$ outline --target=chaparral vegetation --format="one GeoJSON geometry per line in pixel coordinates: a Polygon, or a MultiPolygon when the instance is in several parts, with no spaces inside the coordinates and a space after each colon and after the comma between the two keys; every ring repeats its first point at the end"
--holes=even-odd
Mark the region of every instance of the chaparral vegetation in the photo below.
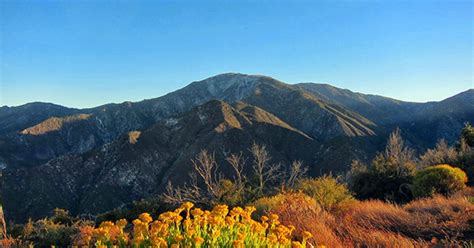
{"type": "Polygon", "coordinates": [[[418,156],[405,144],[398,129],[390,135],[386,148],[369,163],[353,161],[351,170],[346,175],[326,175],[316,178],[306,177],[306,167],[297,160],[287,167],[270,163],[271,159],[264,145],[254,144],[249,150],[253,157],[247,159],[241,154],[229,154],[226,159],[233,175],[227,177],[217,173],[217,163],[212,152],[202,151],[191,161],[195,172],[188,183],[177,186],[170,184],[166,193],[156,197],[135,202],[97,216],[71,216],[67,210],[56,209],[51,217],[24,223],[6,223],[2,229],[1,247],[23,247],[27,246],[44,247],[54,246],[101,247],[474,247],[474,191],[472,187],[474,159],[473,127],[466,125],[457,144],[451,147],[441,140],[435,147],[418,156]],[[250,172],[243,169],[246,161],[252,161],[250,172]]]}

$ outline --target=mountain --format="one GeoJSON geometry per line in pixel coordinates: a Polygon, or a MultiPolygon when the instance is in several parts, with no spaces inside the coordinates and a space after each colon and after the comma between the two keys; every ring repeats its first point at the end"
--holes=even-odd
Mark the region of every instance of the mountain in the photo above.
{"type": "Polygon", "coordinates": [[[460,129],[465,121],[474,122],[474,90],[469,90],[440,102],[416,103],[405,102],[380,96],[362,94],[324,84],[307,83],[290,85],[266,76],[226,73],[203,80],[194,82],[183,88],[160,97],[141,101],[105,105],[87,109],[71,109],[52,104],[34,103],[16,107],[0,107],[0,165],[3,169],[2,191],[7,219],[22,220],[28,216],[38,218],[48,214],[55,207],[68,208],[74,213],[98,213],[147,196],[161,193],[168,181],[179,183],[185,182],[191,169],[190,161],[200,150],[205,149],[215,153],[225,174],[224,153],[242,151],[248,155],[248,149],[254,141],[266,145],[274,161],[287,165],[293,160],[302,160],[310,169],[309,174],[314,176],[331,171],[335,173],[347,171],[352,159],[369,160],[382,148],[389,133],[396,127],[402,128],[402,135],[418,152],[433,146],[437,139],[443,138],[452,143],[458,138],[460,129]]]}
{"type": "Polygon", "coordinates": [[[327,84],[303,83],[296,85],[310,92],[315,96],[328,102],[339,105],[360,114],[373,121],[379,124],[392,124],[401,121],[422,119],[428,117],[437,117],[443,115],[453,115],[462,117],[473,113],[474,105],[474,90],[471,89],[439,102],[418,103],[406,102],[381,96],[358,93],[345,89],[340,89],[327,84]]]}
{"type": "Polygon", "coordinates": [[[60,116],[70,115],[76,112],[77,110],[49,103],[34,102],[15,107],[8,107],[6,106],[0,107],[0,135],[3,134],[16,131],[27,128],[40,122],[45,120],[50,117],[55,116],[59,117],[60,116]]]}
{"type": "Polygon", "coordinates": [[[87,115],[89,119],[69,122],[59,129],[50,124],[61,121],[66,118],[75,119],[70,116],[58,118],[53,117],[26,129],[5,135],[0,137],[0,160],[7,166],[13,167],[26,166],[43,163],[58,156],[68,154],[75,154],[87,151],[112,141],[120,135],[129,131],[147,128],[158,121],[184,112],[213,99],[223,100],[230,103],[240,101],[256,106],[276,115],[283,120],[314,138],[322,141],[326,141],[339,136],[363,136],[375,134],[373,130],[374,124],[362,116],[333,104],[327,103],[296,87],[288,85],[269,77],[238,74],[229,73],[216,76],[202,81],[194,82],[184,88],[161,97],[134,103],[110,104],[90,109],[80,110],[77,114],[87,115]],[[29,131],[33,128],[45,130],[41,135],[31,135],[29,131]]]}
{"type": "Polygon", "coordinates": [[[451,143],[459,137],[459,132],[466,122],[474,123],[474,90],[471,89],[439,102],[429,102],[422,105],[413,111],[407,118],[395,124],[413,136],[413,142],[422,145],[425,147],[432,146],[439,138],[443,138],[451,143]]]}
{"type": "Polygon", "coordinates": [[[459,130],[463,127],[465,122],[474,122],[474,90],[470,89],[439,102],[415,103],[402,101],[380,96],[358,93],[345,89],[341,89],[325,84],[302,83],[296,85],[310,92],[317,97],[360,114],[377,124],[381,129],[379,133],[385,133],[390,131],[397,127],[401,128],[411,143],[421,150],[431,147],[438,139],[443,138],[451,143],[458,139],[459,135],[459,130]]]}
{"type": "Polygon", "coordinates": [[[381,96],[358,93],[345,89],[341,89],[327,84],[305,83],[296,84],[296,85],[310,92],[315,96],[328,102],[330,102],[351,110],[358,113],[379,124],[392,123],[399,121],[399,120],[407,118],[407,112],[424,104],[418,103],[405,102],[394,99],[381,96]]]}
{"type": "MultiPolygon", "coordinates": [[[[75,213],[99,213],[131,201],[164,191],[168,181],[178,184],[188,180],[188,173],[192,170],[190,160],[204,148],[214,152],[224,174],[231,168],[224,163],[224,154],[232,152],[237,153],[242,151],[248,156],[248,148],[255,142],[266,145],[275,163],[279,162],[287,164],[294,160],[300,159],[309,165],[313,165],[313,156],[320,144],[302,132],[292,127],[277,117],[259,108],[238,101],[233,107],[224,102],[215,100],[200,106],[175,118],[161,121],[149,128],[142,131],[133,131],[120,136],[117,140],[102,147],[82,154],[59,157],[39,166],[5,171],[3,188],[4,206],[7,218],[24,221],[26,216],[36,218],[43,216],[56,207],[66,208],[75,213]]],[[[313,166],[312,171],[328,171],[332,169],[313,166]]]]}

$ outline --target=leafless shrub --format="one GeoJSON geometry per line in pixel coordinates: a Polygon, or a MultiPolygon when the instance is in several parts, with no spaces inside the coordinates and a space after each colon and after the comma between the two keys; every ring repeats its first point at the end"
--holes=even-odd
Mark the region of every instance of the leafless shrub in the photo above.
{"type": "Polygon", "coordinates": [[[301,180],[305,176],[308,169],[307,167],[304,167],[302,161],[293,161],[293,162],[290,168],[290,171],[288,175],[286,185],[291,188],[293,188],[299,180],[301,180]]]}
{"type": "Polygon", "coordinates": [[[218,165],[215,159],[215,155],[207,152],[207,150],[202,150],[195,158],[191,160],[193,167],[195,171],[201,178],[206,186],[207,191],[214,197],[218,197],[220,195],[219,188],[219,178],[217,175],[218,165]]]}
{"type": "Polygon", "coordinates": [[[191,179],[189,183],[187,183],[182,186],[173,186],[171,182],[168,182],[166,189],[166,193],[162,194],[163,201],[174,205],[178,205],[184,202],[188,201],[197,203],[201,203],[203,201],[207,201],[209,200],[205,195],[202,189],[198,186],[197,181],[196,174],[191,172],[190,177],[191,179]]]}
{"type": "Polygon", "coordinates": [[[253,171],[257,179],[257,189],[259,192],[263,192],[267,184],[275,181],[280,178],[283,178],[283,173],[281,169],[282,165],[280,163],[276,163],[270,164],[271,157],[268,152],[265,145],[259,145],[255,143],[251,147],[250,151],[253,157],[253,171]]]}
{"type": "Polygon", "coordinates": [[[170,183],[167,185],[166,192],[162,195],[163,201],[174,204],[179,204],[185,201],[191,201],[197,203],[202,203],[207,205],[220,202],[231,203],[253,200],[264,193],[276,188],[278,182],[286,186],[293,187],[297,181],[304,177],[307,170],[300,161],[293,162],[288,172],[285,172],[281,163],[270,163],[271,157],[265,146],[254,143],[249,150],[253,157],[252,169],[254,181],[247,179],[247,175],[243,172],[247,160],[242,153],[236,153],[225,154],[225,159],[232,169],[233,174],[230,180],[226,179],[222,174],[218,174],[219,167],[214,154],[204,150],[197,154],[191,161],[194,172],[190,174],[191,180],[180,186],[174,186],[170,183]]]}
{"type": "Polygon", "coordinates": [[[243,156],[242,152],[238,154],[231,154],[226,157],[226,161],[231,165],[235,174],[234,179],[236,184],[239,189],[239,190],[243,190],[245,182],[246,182],[246,177],[243,172],[244,166],[246,162],[246,160],[243,156]]]}

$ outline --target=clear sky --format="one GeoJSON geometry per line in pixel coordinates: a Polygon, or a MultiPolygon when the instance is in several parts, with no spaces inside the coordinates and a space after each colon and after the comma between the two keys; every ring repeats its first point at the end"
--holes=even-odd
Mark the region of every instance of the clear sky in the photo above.
{"type": "Polygon", "coordinates": [[[0,4],[1,43],[0,48],[0,105],[18,105],[33,101],[47,101],[73,107],[89,107],[111,102],[135,101],[159,96],[182,87],[193,81],[200,80],[223,72],[236,72],[267,75],[288,83],[307,82],[323,82],[360,92],[377,94],[410,101],[440,100],[473,87],[473,1],[415,1],[333,1],[139,1],[14,1],[2,0],[0,4]]]}

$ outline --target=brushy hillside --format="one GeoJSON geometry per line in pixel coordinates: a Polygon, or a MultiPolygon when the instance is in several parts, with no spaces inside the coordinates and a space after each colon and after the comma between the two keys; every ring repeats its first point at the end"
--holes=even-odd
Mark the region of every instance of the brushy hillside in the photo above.
{"type": "Polygon", "coordinates": [[[3,171],[1,194],[4,202],[5,217],[10,221],[22,222],[47,216],[56,207],[68,209],[72,214],[98,214],[144,198],[163,193],[169,181],[175,185],[186,182],[192,169],[190,160],[203,149],[213,153],[221,165],[218,173],[228,174],[224,159],[227,154],[243,152],[248,157],[248,149],[254,142],[266,146],[273,163],[281,163],[287,170],[293,160],[301,160],[308,168],[307,175],[315,177],[330,173],[346,173],[354,158],[366,163],[382,148],[387,135],[398,126],[402,130],[404,137],[416,152],[422,152],[429,147],[433,147],[439,138],[444,138],[449,145],[454,144],[464,123],[474,121],[474,91],[470,90],[440,102],[410,103],[382,97],[357,93],[327,85],[308,84],[291,85],[266,76],[227,73],[192,83],[185,87],[164,96],[143,101],[104,105],[89,109],[70,109],[51,104],[33,103],[17,107],[0,107],[0,167],[3,171]]]}
{"type": "MultiPolygon", "coordinates": [[[[65,247],[73,245],[90,247],[352,247],[474,247],[474,196],[473,181],[474,128],[467,124],[463,129],[458,143],[450,148],[442,142],[435,148],[418,157],[405,144],[398,129],[391,134],[384,151],[380,153],[368,164],[355,160],[351,170],[347,175],[334,176],[329,175],[313,178],[306,176],[307,168],[298,160],[287,166],[271,162],[271,157],[265,145],[254,144],[247,150],[251,157],[246,157],[244,153],[229,153],[225,158],[228,174],[220,174],[217,168],[223,162],[216,159],[214,153],[202,150],[190,162],[194,173],[188,183],[173,186],[170,182],[165,193],[149,199],[145,199],[99,215],[72,217],[67,210],[55,209],[52,217],[20,224],[9,223],[1,241],[2,247],[23,247],[27,246],[46,247],[54,246],[65,247]]],[[[141,135],[135,132],[131,137],[141,135]]]]}
{"type": "Polygon", "coordinates": [[[255,203],[256,208],[252,206],[230,208],[225,205],[217,205],[208,211],[193,207],[193,203],[186,203],[174,210],[158,214],[141,213],[128,220],[124,218],[112,221],[104,221],[96,225],[92,222],[70,217],[65,211],[57,210],[53,217],[34,222],[30,222],[11,231],[16,236],[1,240],[2,247],[22,247],[32,244],[38,247],[47,247],[51,245],[65,246],[73,244],[82,247],[147,247],[388,247],[472,247],[473,243],[474,214],[474,189],[467,189],[451,197],[437,196],[415,200],[407,204],[399,205],[378,200],[352,201],[337,211],[326,211],[311,197],[299,192],[286,192],[273,197],[262,198],[255,203]]]}

